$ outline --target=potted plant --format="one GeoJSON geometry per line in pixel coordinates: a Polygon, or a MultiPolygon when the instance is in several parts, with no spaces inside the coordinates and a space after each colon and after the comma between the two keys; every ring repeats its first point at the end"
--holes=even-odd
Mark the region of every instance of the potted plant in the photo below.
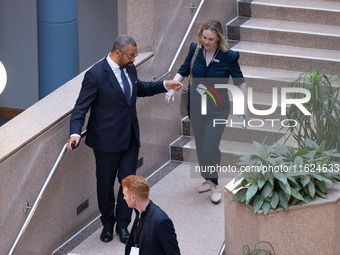
{"type": "MultiPolygon", "coordinates": [[[[226,200],[230,203],[225,203],[226,241],[230,244],[227,249],[230,254],[236,254],[240,246],[245,243],[254,244],[264,239],[272,243],[279,254],[295,254],[297,250],[301,249],[309,254],[337,254],[333,251],[340,250],[336,235],[339,225],[333,215],[338,215],[339,211],[338,206],[340,190],[339,185],[330,186],[340,180],[340,102],[339,87],[331,86],[335,81],[339,81],[339,77],[326,75],[318,72],[302,73],[299,78],[291,86],[295,87],[302,87],[310,91],[311,99],[303,105],[312,115],[305,115],[293,104],[288,111],[287,118],[298,122],[297,126],[292,125],[288,130],[285,142],[272,147],[253,141],[256,150],[253,154],[239,155],[242,172],[235,180],[234,185],[231,183],[226,186],[225,192],[226,200]],[[321,236],[329,235],[327,239],[318,239],[318,242],[310,242],[311,235],[303,235],[299,233],[317,233],[321,236]],[[287,141],[295,140],[294,147],[290,146],[287,141]],[[322,215],[322,217],[313,217],[317,215],[322,215]],[[290,208],[291,212],[285,213],[290,208]],[[330,193],[327,199],[327,191],[330,193]],[[232,203],[238,201],[242,203],[232,203]],[[322,199],[316,197],[326,198],[322,199]]],[[[303,97],[300,93],[290,95],[294,98],[303,97]]]]}
{"type": "MultiPolygon", "coordinates": [[[[298,121],[299,124],[296,128],[293,124],[288,130],[287,140],[291,134],[298,144],[299,147],[303,146],[305,139],[310,139],[314,141],[318,144],[324,143],[325,149],[340,149],[340,111],[339,76],[327,76],[326,74],[317,72],[309,72],[307,73],[302,73],[297,80],[292,83],[292,87],[306,88],[310,93],[312,98],[303,106],[313,115],[304,115],[296,105],[291,105],[287,113],[287,118],[298,121]],[[333,85],[337,83],[337,86],[333,85]]],[[[293,98],[299,98],[303,96],[301,93],[294,93],[290,96],[293,98]]]]}
{"type": "Polygon", "coordinates": [[[275,252],[273,247],[270,243],[265,241],[262,241],[256,244],[254,249],[252,250],[251,251],[248,245],[243,246],[242,249],[242,255],[275,255],[275,252]],[[268,249],[258,248],[257,246],[261,244],[265,244],[269,246],[270,247],[268,251],[268,249]]]}
{"type": "Polygon", "coordinates": [[[299,149],[295,149],[291,146],[277,144],[273,149],[263,143],[253,142],[256,149],[255,153],[241,156],[239,164],[244,165],[242,173],[234,181],[240,183],[234,188],[239,190],[236,193],[229,201],[231,203],[235,201],[239,201],[253,206],[254,213],[262,210],[265,215],[268,214],[269,210],[281,207],[287,211],[289,206],[300,202],[309,203],[316,195],[321,197],[326,198],[327,190],[326,184],[333,184],[334,181],[340,181],[340,162],[332,160],[340,157],[336,149],[326,150],[324,141],[319,145],[310,139],[306,139],[303,147],[299,149]]]}

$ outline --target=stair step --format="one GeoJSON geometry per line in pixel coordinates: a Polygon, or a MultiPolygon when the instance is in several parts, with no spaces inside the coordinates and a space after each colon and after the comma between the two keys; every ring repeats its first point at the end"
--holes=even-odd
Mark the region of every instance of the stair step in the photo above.
{"type": "MultiPolygon", "coordinates": [[[[252,143],[246,143],[242,142],[230,141],[221,140],[220,145],[220,149],[222,154],[221,157],[221,165],[227,165],[236,166],[239,161],[240,156],[234,154],[243,154],[252,153],[256,151],[252,143]]],[[[171,159],[174,160],[190,162],[197,162],[196,149],[194,139],[193,137],[185,137],[183,136],[175,143],[171,147],[171,159]]]]}
{"type": "Polygon", "coordinates": [[[254,18],[244,18],[240,17],[230,24],[228,26],[228,38],[231,40],[243,41],[243,37],[245,41],[265,43],[311,48],[336,50],[340,50],[340,26],[335,26],[315,24],[277,20],[254,18]]]}
{"type": "Polygon", "coordinates": [[[301,73],[301,72],[283,70],[266,68],[247,66],[241,66],[241,69],[244,76],[247,87],[252,87],[254,92],[272,93],[272,88],[275,87],[280,91],[280,88],[285,87],[290,87],[293,81],[297,79],[301,73]]]}
{"type": "Polygon", "coordinates": [[[308,23],[314,23],[328,25],[336,25],[340,24],[340,3],[335,1],[306,0],[255,0],[250,3],[246,0],[243,0],[241,4],[242,7],[240,12],[240,16],[244,16],[256,18],[275,19],[308,23]]]}
{"type": "Polygon", "coordinates": [[[293,81],[297,79],[301,73],[302,72],[284,70],[280,69],[265,68],[250,66],[246,66],[244,65],[240,67],[245,78],[260,79],[270,80],[277,81],[284,81],[289,82],[293,81]]]}
{"type": "Polygon", "coordinates": [[[240,65],[251,66],[257,66],[262,67],[305,72],[316,71],[324,71],[331,74],[336,74],[340,73],[340,67],[338,64],[340,61],[340,51],[329,50],[288,46],[242,41],[236,44],[232,49],[241,53],[241,56],[239,61],[240,65]]]}
{"type": "MultiPolygon", "coordinates": [[[[282,125],[279,120],[270,120],[267,118],[261,118],[251,119],[247,128],[241,127],[240,120],[239,116],[230,115],[228,118],[225,130],[222,136],[222,140],[237,141],[241,142],[250,143],[253,141],[257,141],[262,142],[266,139],[266,145],[272,145],[280,139],[286,132],[286,128],[281,129],[282,125]]],[[[193,132],[190,126],[190,121],[188,118],[182,121],[182,125],[188,127],[183,129],[183,136],[193,136],[193,132]]]]}
{"type": "Polygon", "coordinates": [[[290,8],[304,9],[313,10],[323,10],[333,12],[340,12],[340,5],[337,1],[319,0],[298,0],[300,1],[292,0],[253,0],[251,3],[255,5],[257,4],[259,5],[276,6],[280,6],[290,8]]]}
{"type": "MultiPolygon", "coordinates": [[[[254,92],[253,90],[252,97],[252,103],[255,110],[262,110],[262,111],[271,109],[271,107],[273,103],[273,93],[268,93],[254,92]]],[[[277,96],[277,106],[273,113],[264,116],[255,114],[250,111],[249,112],[250,117],[258,119],[258,118],[279,119],[281,120],[286,118],[285,115],[281,115],[281,92],[279,88],[277,91],[278,95],[277,96]]],[[[230,113],[233,114],[233,98],[229,93],[230,103],[231,101],[230,109],[231,109],[230,113]]],[[[286,111],[288,111],[289,105],[286,106],[286,111]]]]}

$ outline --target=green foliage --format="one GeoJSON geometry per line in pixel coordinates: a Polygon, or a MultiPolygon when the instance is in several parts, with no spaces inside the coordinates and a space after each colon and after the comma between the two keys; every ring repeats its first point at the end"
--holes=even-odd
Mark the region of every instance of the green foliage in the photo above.
{"type": "Polygon", "coordinates": [[[340,165],[339,161],[340,155],[336,149],[326,150],[324,141],[319,145],[307,138],[301,149],[295,149],[290,146],[282,145],[278,144],[272,149],[263,143],[253,142],[256,151],[254,154],[240,155],[240,165],[245,165],[241,168],[243,173],[234,180],[240,183],[234,188],[238,190],[235,195],[231,198],[229,202],[239,201],[253,206],[254,214],[260,210],[266,215],[270,209],[275,209],[280,207],[288,211],[288,207],[300,202],[309,203],[316,195],[326,199],[327,189],[326,184],[332,185],[334,181],[340,182],[340,165]]]}
{"type": "Polygon", "coordinates": [[[268,242],[263,241],[256,244],[254,249],[252,250],[251,251],[248,245],[243,246],[242,249],[242,255],[275,255],[275,253],[274,249],[270,243],[268,242]],[[270,248],[270,250],[257,248],[257,246],[260,244],[267,244],[270,248]]]}
{"type": "MultiPolygon", "coordinates": [[[[292,105],[287,112],[287,118],[298,121],[298,127],[293,127],[293,122],[288,131],[289,136],[287,138],[291,135],[297,141],[299,148],[303,147],[305,139],[310,139],[314,141],[318,144],[325,142],[325,149],[332,149],[336,148],[340,151],[340,100],[339,87],[332,86],[332,84],[339,83],[339,76],[328,76],[323,73],[315,72],[311,72],[307,73],[302,73],[297,80],[292,83],[292,87],[304,88],[311,92],[311,99],[302,105],[313,115],[304,115],[296,105],[292,105]]],[[[302,98],[306,96],[298,92],[291,95],[292,98],[302,98]]]]}

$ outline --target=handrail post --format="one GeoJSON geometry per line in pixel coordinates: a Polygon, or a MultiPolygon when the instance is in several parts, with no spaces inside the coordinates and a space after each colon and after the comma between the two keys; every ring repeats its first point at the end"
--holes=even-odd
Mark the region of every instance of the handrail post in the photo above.
{"type": "Polygon", "coordinates": [[[188,36],[191,31],[193,25],[196,20],[201,8],[203,5],[205,1],[206,0],[201,0],[201,1],[196,11],[194,16],[191,21],[187,30],[174,57],[169,67],[168,71],[156,79],[155,81],[158,81],[163,78],[167,75],[171,73],[173,67],[181,51],[188,36]]]}

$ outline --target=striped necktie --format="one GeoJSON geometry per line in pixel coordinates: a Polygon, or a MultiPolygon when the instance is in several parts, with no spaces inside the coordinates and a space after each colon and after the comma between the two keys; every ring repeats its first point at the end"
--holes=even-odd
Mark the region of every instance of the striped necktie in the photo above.
{"type": "Polygon", "coordinates": [[[130,85],[126,76],[122,67],[120,67],[121,73],[121,77],[124,89],[125,96],[127,100],[128,103],[130,103],[130,85]]]}

